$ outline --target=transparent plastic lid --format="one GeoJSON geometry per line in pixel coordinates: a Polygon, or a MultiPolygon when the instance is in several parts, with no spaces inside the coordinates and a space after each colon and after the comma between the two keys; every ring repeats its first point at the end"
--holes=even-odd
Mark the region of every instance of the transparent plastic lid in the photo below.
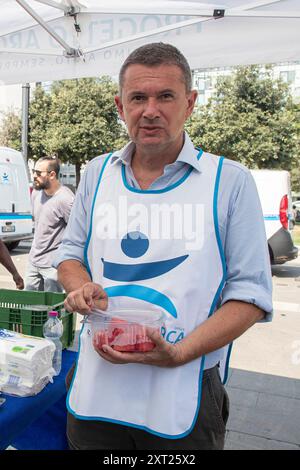
{"type": "Polygon", "coordinates": [[[136,323],[151,326],[159,324],[163,322],[165,316],[163,312],[159,310],[125,309],[120,309],[116,308],[116,309],[104,311],[97,309],[92,310],[90,314],[86,316],[83,321],[88,323],[93,322],[93,323],[98,322],[102,323],[106,321],[111,322],[125,321],[129,323],[136,323]]]}

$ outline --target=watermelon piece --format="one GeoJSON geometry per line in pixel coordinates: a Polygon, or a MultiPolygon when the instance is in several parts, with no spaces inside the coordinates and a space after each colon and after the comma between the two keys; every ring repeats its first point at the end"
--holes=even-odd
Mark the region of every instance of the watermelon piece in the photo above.
{"type": "Polygon", "coordinates": [[[134,345],[135,345],[135,337],[130,332],[125,332],[115,338],[112,344],[119,346],[134,345]]]}
{"type": "Polygon", "coordinates": [[[109,335],[108,340],[109,344],[113,343],[115,339],[116,338],[120,335],[121,335],[125,332],[124,329],[120,328],[114,327],[112,331],[110,333],[110,337],[109,335]]]}
{"type": "Polygon", "coordinates": [[[107,329],[97,331],[94,336],[93,343],[100,350],[104,344],[107,344],[117,351],[122,352],[149,352],[155,348],[155,344],[147,335],[147,328],[142,325],[129,323],[116,317],[113,317],[110,322],[107,329]]]}
{"type": "Polygon", "coordinates": [[[104,344],[108,344],[108,334],[106,330],[101,330],[97,332],[96,332],[93,339],[93,343],[96,348],[101,349],[104,344]]]}
{"type": "Polygon", "coordinates": [[[130,344],[126,345],[112,345],[111,347],[115,350],[121,352],[133,352],[137,349],[134,348],[137,347],[133,344],[130,344]]]}
{"type": "Polygon", "coordinates": [[[135,345],[136,349],[136,351],[143,352],[147,352],[151,351],[155,348],[155,344],[151,341],[152,342],[148,341],[147,342],[143,342],[135,345]]]}

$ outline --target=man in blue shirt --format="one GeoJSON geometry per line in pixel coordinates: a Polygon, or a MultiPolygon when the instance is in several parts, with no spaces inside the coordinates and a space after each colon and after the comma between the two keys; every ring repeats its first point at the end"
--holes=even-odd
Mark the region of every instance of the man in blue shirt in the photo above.
{"type": "Polygon", "coordinates": [[[256,322],[270,317],[272,311],[270,267],[262,214],[254,182],[249,171],[240,164],[195,149],[189,137],[183,130],[185,121],[193,111],[197,93],[192,90],[190,70],[185,58],[176,48],[167,44],[158,43],[143,46],[129,55],[120,71],[120,93],[115,101],[121,118],[126,123],[131,141],[125,148],[112,154],[98,157],[89,163],[78,189],[69,224],[56,261],[60,281],[68,293],[65,305],[68,310],[88,315],[95,306],[101,309],[127,308],[160,307],[166,315],[165,336],[149,330],[149,335],[155,346],[152,352],[119,352],[106,344],[101,347],[93,345],[88,326],[83,326],[79,358],[68,398],[68,435],[71,449],[223,449],[229,400],[220,378],[219,369],[227,360],[228,345],[256,322]],[[180,206],[168,240],[152,218],[157,207],[174,207],[175,202],[180,206]],[[190,220],[181,218],[187,208],[198,213],[194,219],[196,230],[185,231],[190,220]],[[134,222],[122,223],[138,209],[145,215],[134,222]],[[141,251],[132,234],[138,234],[146,248],[141,251]],[[127,250],[128,238],[139,249],[127,250]],[[168,266],[163,273],[160,266],[168,266]]]}

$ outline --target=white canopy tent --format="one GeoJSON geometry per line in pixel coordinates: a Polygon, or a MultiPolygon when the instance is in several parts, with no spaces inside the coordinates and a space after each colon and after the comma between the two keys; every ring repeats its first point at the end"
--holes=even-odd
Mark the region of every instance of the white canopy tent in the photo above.
{"type": "Polygon", "coordinates": [[[186,55],[192,68],[206,68],[259,63],[270,63],[300,60],[300,0],[224,0],[223,5],[215,1],[151,0],[122,0],[0,0],[0,84],[8,84],[102,75],[117,75],[121,64],[128,54],[138,46],[148,42],[164,41],[175,45],[186,55]]]}

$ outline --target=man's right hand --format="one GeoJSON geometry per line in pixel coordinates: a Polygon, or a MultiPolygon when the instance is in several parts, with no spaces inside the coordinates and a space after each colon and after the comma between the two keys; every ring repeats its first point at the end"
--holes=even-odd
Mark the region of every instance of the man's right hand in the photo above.
{"type": "Polygon", "coordinates": [[[13,276],[13,279],[16,285],[16,288],[20,290],[23,290],[24,288],[24,281],[23,279],[17,271],[13,276]]]}
{"type": "Polygon", "coordinates": [[[89,313],[93,308],[97,308],[103,310],[107,309],[108,302],[108,298],[106,293],[102,287],[98,284],[92,282],[88,282],[83,284],[80,288],[70,292],[64,301],[64,305],[66,309],[70,312],[77,312],[85,315],[89,313]]]}

